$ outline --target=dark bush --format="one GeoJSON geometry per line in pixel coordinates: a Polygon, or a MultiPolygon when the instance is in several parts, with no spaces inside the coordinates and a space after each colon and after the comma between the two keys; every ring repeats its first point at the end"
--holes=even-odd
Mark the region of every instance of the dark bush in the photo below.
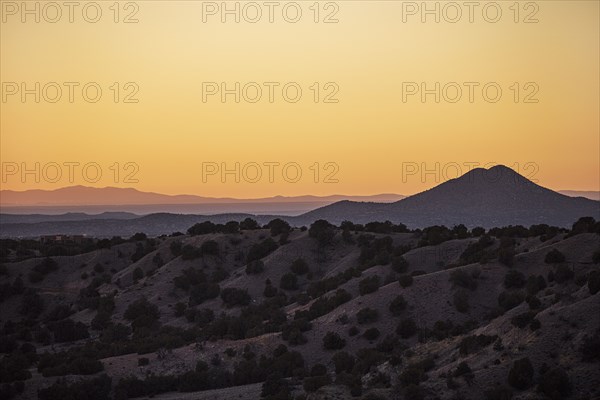
{"type": "Polygon", "coordinates": [[[542,305],[541,301],[535,296],[531,295],[529,295],[526,297],[526,301],[528,304],[530,309],[533,310],[539,309],[542,305]]]}
{"type": "Polygon", "coordinates": [[[277,288],[274,287],[269,279],[267,279],[264,291],[263,290],[263,295],[268,298],[271,298],[277,295],[278,291],[277,288]]]}
{"type": "Polygon", "coordinates": [[[267,238],[259,243],[253,244],[250,248],[248,252],[247,258],[247,262],[249,262],[263,258],[278,248],[278,245],[271,238],[267,238]]]}
{"type": "Polygon", "coordinates": [[[380,336],[380,332],[379,329],[375,328],[369,328],[363,333],[363,337],[368,340],[371,341],[375,340],[380,336]]]}
{"type": "Polygon", "coordinates": [[[404,274],[399,277],[398,281],[401,287],[405,288],[411,286],[413,282],[413,279],[412,275],[408,274],[404,274]]]}
{"type": "Polygon", "coordinates": [[[534,372],[533,366],[529,358],[525,357],[514,362],[509,372],[508,379],[508,383],[513,387],[520,390],[524,390],[531,386],[533,380],[534,372]]]}
{"type": "Polygon", "coordinates": [[[246,267],[245,272],[248,274],[258,274],[263,272],[264,270],[264,264],[262,260],[256,260],[249,262],[246,267]]]}
{"type": "Polygon", "coordinates": [[[314,377],[305,377],[303,383],[303,387],[306,392],[311,393],[316,391],[320,388],[331,383],[329,376],[318,376],[314,377]]]}
{"type": "Polygon", "coordinates": [[[236,288],[226,288],[221,291],[220,296],[222,300],[228,307],[241,306],[245,306],[250,304],[251,298],[247,291],[248,290],[236,288]]]}
{"type": "Polygon", "coordinates": [[[280,288],[284,290],[288,290],[289,291],[298,289],[298,279],[296,275],[292,273],[286,273],[281,277],[280,282],[280,288]]]}
{"type": "MultiPolygon", "coordinates": [[[[473,236],[481,236],[478,241],[470,244],[461,255],[459,261],[461,265],[483,262],[487,261],[491,257],[490,253],[492,253],[487,249],[495,242],[489,235],[485,235],[481,234],[484,236],[478,235],[473,236]]],[[[481,233],[481,231],[477,231],[477,233],[481,233]]]]}
{"type": "Polygon", "coordinates": [[[215,224],[209,221],[205,221],[205,222],[195,224],[187,230],[187,233],[192,236],[202,235],[204,234],[213,233],[217,231],[217,228],[215,224]]]}
{"type": "Polygon", "coordinates": [[[220,286],[215,283],[210,283],[204,282],[191,287],[189,294],[189,305],[194,306],[203,303],[204,301],[218,297],[221,291],[220,286]]]}
{"type": "Polygon", "coordinates": [[[285,400],[290,399],[290,395],[291,391],[290,386],[287,380],[283,379],[279,373],[275,373],[268,376],[261,388],[261,398],[269,400],[285,400]]]}
{"type": "Polygon", "coordinates": [[[467,355],[476,353],[486,346],[488,346],[498,339],[497,335],[491,336],[482,334],[480,335],[475,335],[467,336],[460,341],[459,346],[459,352],[462,357],[467,355]]]}
{"type": "Polygon", "coordinates": [[[328,245],[333,239],[335,235],[335,227],[327,221],[322,219],[314,222],[310,227],[308,231],[309,233],[309,237],[316,239],[320,246],[328,245]]]}
{"type": "Polygon", "coordinates": [[[484,395],[486,400],[511,400],[513,395],[511,390],[509,388],[505,387],[496,387],[498,388],[489,389],[484,391],[484,395]]]}
{"type": "Polygon", "coordinates": [[[256,220],[255,220],[251,218],[247,218],[240,222],[239,228],[242,230],[255,230],[260,229],[260,227],[256,220]]]}
{"type": "Polygon", "coordinates": [[[594,295],[600,291],[600,271],[595,270],[591,272],[590,272],[588,276],[588,286],[590,294],[594,295]]]}
{"type": "Polygon", "coordinates": [[[522,313],[515,316],[511,318],[511,324],[521,329],[522,329],[529,325],[533,320],[536,314],[535,312],[527,311],[529,312],[522,313]]]}
{"type": "Polygon", "coordinates": [[[392,301],[389,306],[389,310],[394,316],[398,316],[405,310],[407,306],[407,302],[406,301],[402,295],[397,295],[392,301]]]}
{"type": "Polygon", "coordinates": [[[375,275],[373,275],[373,276],[362,279],[359,283],[359,291],[361,295],[364,295],[372,293],[378,290],[380,285],[380,280],[379,276],[375,275]]]}
{"type": "Polygon", "coordinates": [[[504,280],[504,285],[506,289],[515,288],[523,288],[526,283],[525,276],[520,272],[514,269],[510,269],[506,274],[504,280]]]}
{"type": "Polygon", "coordinates": [[[555,249],[552,250],[546,254],[545,259],[545,263],[550,264],[561,263],[565,261],[565,257],[559,250],[555,249]]]}
{"type": "Polygon", "coordinates": [[[401,320],[396,329],[396,333],[405,339],[409,338],[415,335],[417,331],[417,326],[415,322],[412,318],[406,318],[401,320]]]}
{"type": "Polygon", "coordinates": [[[584,361],[596,361],[600,360],[600,329],[591,336],[587,335],[584,338],[583,343],[580,349],[580,352],[584,361]]]}
{"type": "Polygon", "coordinates": [[[329,331],[323,338],[323,345],[325,349],[332,350],[337,350],[341,349],[346,346],[346,342],[342,337],[341,339],[340,335],[334,332],[329,331]]]}
{"type": "Polygon", "coordinates": [[[70,319],[64,319],[47,325],[54,335],[54,340],[59,343],[70,342],[78,340],[85,339],[89,337],[89,333],[86,325],[80,322],[75,322],[70,319]]]}
{"type": "Polygon", "coordinates": [[[409,266],[408,262],[404,257],[400,255],[401,256],[396,256],[392,258],[392,268],[395,272],[402,273],[406,272],[409,266]]]}
{"type": "Polygon", "coordinates": [[[572,388],[568,374],[562,368],[554,368],[543,373],[539,381],[538,390],[544,394],[550,399],[555,400],[560,400],[566,398],[571,394],[572,388]]]}
{"type": "Polygon", "coordinates": [[[181,255],[182,249],[182,245],[181,241],[172,241],[170,245],[170,250],[173,256],[177,257],[177,256],[181,255]]]}
{"type": "Polygon", "coordinates": [[[132,327],[136,328],[141,327],[151,327],[157,322],[160,316],[157,306],[151,303],[145,298],[140,298],[129,305],[124,314],[124,318],[132,322],[132,327]]]}
{"type": "Polygon", "coordinates": [[[568,266],[564,264],[558,264],[554,272],[554,280],[558,283],[564,283],[574,278],[574,271],[568,266]]]}
{"type": "Polygon", "coordinates": [[[41,400],[55,400],[59,399],[72,400],[106,400],[110,399],[111,385],[111,378],[106,375],[101,375],[99,377],[87,380],[79,381],[69,384],[64,380],[58,380],[50,387],[38,390],[38,398],[41,400]]]}
{"type": "Polygon", "coordinates": [[[290,225],[285,221],[279,218],[278,218],[271,220],[267,225],[267,226],[270,230],[271,236],[276,236],[282,234],[288,233],[292,230],[291,229],[290,225]]]}
{"type": "Polygon", "coordinates": [[[464,290],[459,290],[454,293],[453,298],[453,303],[457,311],[461,312],[462,313],[467,313],[469,310],[469,295],[467,291],[463,289],[464,290]]]}
{"type": "Polygon", "coordinates": [[[133,276],[132,278],[135,283],[144,277],[144,272],[140,267],[136,267],[133,272],[133,276]]]}
{"type": "Polygon", "coordinates": [[[122,324],[111,324],[101,332],[100,341],[104,343],[109,343],[113,342],[127,339],[131,332],[130,328],[122,324]]]}
{"type": "Polygon", "coordinates": [[[181,258],[184,260],[193,260],[198,258],[202,256],[200,249],[193,246],[189,244],[185,244],[187,245],[184,245],[181,251],[181,258]]]}
{"type": "Polygon", "coordinates": [[[356,315],[357,321],[360,324],[367,324],[377,322],[379,315],[376,309],[367,308],[360,309],[356,315]]]}
{"type": "Polygon", "coordinates": [[[536,276],[531,275],[527,280],[526,287],[528,293],[532,295],[536,294],[541,290],[545,289],[547,286],[546,281],[544,277],[540,275],[536,276]]]}
{"type": "Polygon", "coordinates": [[[464,269],[455,269],[450,275],[450,282],[455,286],[456,286],[471,290],[475,290],[477,287],[477,281],[473,277],[471,273],[464,269]]]}
{"type": "Polygon", "coordinates": [[[203,242],[200,248],[200,251],[202,255],[206,255],[219,256],[220,252],[218,243],[216,241],[212,240],[208,240],[204,242],[203,242]]]}
{"type": "Polygon", "coordinates": [[[21,301],[21,305],[19,309],[20,314],[29,318],[33,319],[37,318],[44,308],[44,303],[41,298],[35,290],[27,288],[29,289],[24,290],[23,295],[21,301]]]}
{"type": "Polygon", "coordinates": [[[291,271],[296,274],[299,275],[303,275],[309,272],[309,268],[307,263],[306,262],[303,258],[298,258],[292,263],[291,267],[291,271]]]}
{"type": "Polygon", "coordinates": [[[335,366],[335,371],[337,375],[343,372],[351,372],[353,368],[355,363],[355,359],[352,355],[345,351],[341,351],[334,354],[332,358],[335,366]]]}
{"type": "Polygon", "coordinates": [[[504,291],[499,295],[498,300],[499,305],[503,310],[507,311],[517,306],[523,302],[525,297],[523,293],[519,292],[510,292],[504,291]]]}

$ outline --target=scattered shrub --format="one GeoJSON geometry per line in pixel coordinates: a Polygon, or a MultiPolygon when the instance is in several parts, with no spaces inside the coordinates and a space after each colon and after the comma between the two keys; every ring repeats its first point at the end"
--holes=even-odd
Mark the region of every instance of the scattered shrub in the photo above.
{"type": "Polygon", "coordinates": [[[316,221],[312,224],[308,230],[309,237],[316,239],[320,246],[328,245],[333,239],[335,235],[335,227],[327,221],[322,219],[316,221]]]}
{"type": "Polygon", "coordinates": [[[248,274],[258,274],[263,272],[264,270],[264,264],[262,260],[254,260],[248,263],[247,263],[245,271],[248,274]]]}
{"type": "Polygon", "coordinates": [[[580,349],[580,353],[581,353],[584,361],[595,361],[600,360],[600,329],[594,334],[590,336],[586,335],[584,338],[583,343],[580,349]]]}
{"type": "Polygon", "coordinates": [[[588,276],[588,287],[590,294],[594,295],[600,291],[600,271],[595,270],[591,272],[590,272],[588,276]]]}
{"type": "Polygon", "coordinates": [[[221,291],[220,296],[222,300],[228,307],[243,306],[250,304],[251,298],[247,291],[248,290],[236,288],[226,288],[221,291]]]}
{"type": "Polygon", "coordinates": [[[553,368],[543,373],[539,381],[538,390],[544,394],[550,399],[555,400],[560,400],[566,398],[570,395],[572,388],[568,374],[562,368],[553,368]]]}
{"type": "Polygon", "coordinates": [[[140,327],[151,327],[157,322],[160,316],[157,306],[149,302],[146,298],[142,297],[129,305],[124,314],[124,318],[132,322],[132,326],[134,329],[140,327]]]}
{"type": "Polygon", "coordinates": [[[469,295],[467,291],[465,290],[459,290],[454,293],[453,298],[453,303],[457,311],[458,311],[462,313],[467,313],[469,310],[469,295]]]}
{"type": "Polygon", "coordinates": [[[346,341],[338,334],[334,332],[329,331],[323,338],[323,345],[325,349],[332,350],[337,350],[341,349],[346,346],[346,341]]]}
{"type": "Polygon", "coordinates": [[[380,285],[380,280],[379,276],[375,275],[373,275],[373,276],[362,279],[359,283],[359,289],[360,295],[364,295],[372,293],[378,290],[380,285]]]}
{"type": "Polygon", "coordinates": [[[133,272],[133,281],[136,282],[143,278],[144,276],[144,272],[140,267],[136,267],[133,272]]]}
{"type": "Polygon", "coordinates": [[[499,295],[498,299],[498,303],[501,308],[505,311],[507,311],[517,306],[523,302],[525,297],[523,293],[519,292],[513,292],[515,291],[510,292],[504,291],[499,295]]]}
{"type": "Polygon", "coordinates": [[[399,255],[400,256],[395,256],[392,260],[391,266],[394,271],[400,273],[405,273],[407,270],[409,266],[408,262],[403,256],[399,255]]]}
{"type": "Polygon", "coordinates": [[[508,383],[513,387],[520,390],[524,390],[531,386],[533,380],[534,372],[533,366],[529,358],[525,357],[514,362],[509,372],[508,379],[508,383]]]}
{"type": "Polygon", "coordinates": [[[296,275],[290,272],[283,275],[280,280],[280,287],[281,289],[290,291],[299,289],[298,288],[298,279],[296,275]]]}
{"type": "Polygon", "coordinates": [[[484,391],[484,395],[486,400],[511,400],[513,395],[511,390],[509,388],[503,387],[498,387],[493,389],[489,389],[484,391]]]}
{"type": "Polygon", "coordinates": [[[394,316],[398,316],[405,310],[407,306],[407,302],[406,301],[402,295],[397,295],[392,301],[389,306],[389,310],[394,316]]]}
{"type": "Polygon", "coordinates": [[[85,339],[89,337],[89,333],[86,325],[80,322],[75,322],[72,320],[67,318],[47,325],[54,335],[54,340],[59,343],[70,342],[78,340],[85,339]]]}
{"type": "Polygon", "coordinates": [[[396,333],[405,339],[409,338],[415,335],[417,331],[417,326],[415,322],[412,318],[406,318],[401,320],[396,329],[396,333]]]}
{"type": "Polygon", "coordinates": [[[413,282],[413,279],[412,275],[408,274],[404,274],[399,277],[398,281],[401,287],[405,288],[411,286],[413,282]]]}
{"type": "Polygon", "coordinates": [[[337,375],[344,372],[350,373],[353,368],[355,363],[355,359],[352,355],[345,351],[341,351],[334,354],[332,360],[335,366],[335,371],[337,375]]]}
{"type": "Polygon", "coordinates": [[[259,243],[257,243],[252,245],[249,250],[247,256],[247,262],[249,262],[263,258],[277,249],[278,245],[270,238],[267,238],[259,243]]]}
{"type": "Polygon", "coordinates": [[[472,274],[464,269],[455,269],[450,275],[450,282],[455,286],[461,287],[465,289],[474,290],[477,288],[477,281],[473,278],[472,274]]]}
{"type": "Polygon", "coordinates": [[[491,336],[481,334],[483,335],[473,335],[463,338],[459,344],[459,353],[463,356],[476,353],[485,347],[489,345],[498,339],[497,335],[491,336]]]}
{"type": "Polygon", "coordinates": [[[564,283],[574,278],[574,271],[568,266],[564,264],[558,264],[554,272],[554,280],[558,283],[564,283]]]}
{"type": "Polygon", "coordinates": [[[309,272],[309,268],[308,265],[304,259],[300,258],[298,258],[293,262],[291,266],[291,270],[294,274],[299,275],[303,275],[309,272]]]}
{"type": "Polygon", "coordinates": [[[526,283],[525,276],[520,272],[514,269],[510,269],[506,274],[504,280],[504,285],[506,289],[515,288],[523,288],[526,283]]]}
{"type": "Polygon", "coordinates": [[[38,398],[41,400],[54,400],[58,399],[79,400],[107,400],[110,398],[111,386],[111,378],[106,375],[102,375],[92,379],[79,381],[69,384],[63,379],[56,381],[52,386],[38,390],[38,398]]]}
{"type": "Polygon", "coordinates": [[[373,323],[377,321],[379,316],[377,310],[373,309],[367,307],[360,310],[358,312],[356,316],[357,318],[357,322],[360,324],[366,324],[373,323]]]}
{"type": "Polygon", "coordinates": [[[380,332],[379,329],[375,328],[369,328],[363,333],[363,337],[368,340],[371,341],[375,340],[380,336],[380,332]]]}
{"type": "Polygon", "coordinates": [[[565,261],[565,256],[559,250],[555,249],[552,250],[546,254],[545,259],[545,263],[550,264],[561,263],[565,261]]]}

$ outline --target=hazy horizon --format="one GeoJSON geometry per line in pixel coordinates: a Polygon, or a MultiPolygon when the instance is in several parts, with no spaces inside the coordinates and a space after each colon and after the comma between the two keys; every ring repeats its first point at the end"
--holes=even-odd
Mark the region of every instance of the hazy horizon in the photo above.
{"type": "Polygon", "coordinates": [[[284,195],[399,192],[412,195],[467,171],[470,165],[504,164],[554,190],[596,190],[600,179],[599,96],[600,76],[599,2],[588,1],[556,1],[540,3],[537,10],[524,2],[517,15],[508,3],[501,3],[501,20],[492,22],[478,7],[470,23],[468,10],[463,8],[460,22],[447,22],[446,10],[436,23],[434,16],[406,13],[406,2],[353,1],[323,4],[318,16],[303,2],[302,19],[295,24],[282,19],[280,8],[271,24],[264,9],[262,21],[254,23],[205,12],[203,2],[173,2],[147,1],[120,11],[118,24],[113,21],[114,13],[105,3],[101,20],[96,23],[85,22],[78,11],[70,24],[66,8],[61,21],[53,23],[9,13],[2,24],[0,72],[3,85],[0,157],[8,169],[17,166],[19,174],[3,176],[2,189],[45,189],[72,184],[132,186],[139,190],[162,193],[199,193],[211,197],[257,198],[284,195]],[[297,83],[303,94],[299,102],[286,101],[281,89],[291,81],[290,97],[297,83]],[[211,95],[215,82],[226,90],[246,88],[242,94],[211,95]],[[223,177],[214,169],[232,171],[238,162],[239,182],[232,173],[223,177]],[[278,84],[271,103],[265,81],[278,84]],[[20,172],[34,170],[39,162],[39,180],[29,173],[23,180],[20,172]],[[97,102],[84,100],[92,97],[97,86],[103,94],[97,102]],[[263,93],[260,101],[252,102],[257,85],[263,93]],[[63,173],[58,182],[50,182],[55,177],[57,164],[63,173]],[[72,103],[65,83],[74,82],[72,103]],[[77,163],[70,183],[68,163],[77,163]],[[491,100],[498,88],[503,93],[498,101],[491,100]],[[88,97],[83,97],[82,88],[90,82],[88,97]],[[267,163],[275,163],[271,182],[267,163]],[[132,13],[137,23],[121,21],[132,13]],[[457,89],[463,94],[459,101],[452,102],[457,89]],[[60,100],[52,103],[57,90],[63,91],[60,100]],[[81,170],[91,165],[85,178],[81,170]],[[254,182],[259,166],[261,178],[254,182]]]}

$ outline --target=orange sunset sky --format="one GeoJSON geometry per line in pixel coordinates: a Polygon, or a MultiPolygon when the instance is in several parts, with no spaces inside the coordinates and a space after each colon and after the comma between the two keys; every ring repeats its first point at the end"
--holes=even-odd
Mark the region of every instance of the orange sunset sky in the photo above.
{"type": "MultiPolygon", "coordinates": [[[[456,162],[466,172],[466,163],[503,163],[551,189],[600,190],[599,1],[498,1],[502,15],[493,23],[495,9],[480,1],[471,23],[468,8],[460,6],[461,18],[440,1],[440,22],[411,6],[422,2],[382,1],[295,2],[303,14],[295,24],[284,19],[284,5],[292,21],[296,9],[280,1],[269,23],[267,8],[257,1],[263,16],[253,24],[256,10],[239,1],[240,23],[231,15],[222,23],[221,2],[177,1],[98,2],[103,15],[94,24],[83,19],[82,10],[87,2],[81,2],[69,23],[69,9],[62,7],[62,18],[53,24],[57,12],[40,2],[25,2],[32,10],[40,6],[40,21],[21,11],[22,2],[1,1],[0,33],[2,97],[0,108],[2,189],[50,189],[73,185],[129,187],[168,194],[187,193],[207,196],[262,197],[274,195],[416,193],[457,175],[456,168],[442,168],[456,162]],[[227,175],[224,183],[218,174],[203,178],[202,167],[207,162],[247,165],[297,162],[303,175],[296,183],[286,182],[278,166],[270,183],[265,166],[257,183],[227,175]],[[75,169],[73,182],[68,182],[66,166],[57,182],[32,175],[6,174],[15,166],[32,168],[36,162],[52,177],[51,163],[97,163],[103,174],[97,182],[86,181],[80,169],[75,169]],[[228,95],[223,103],[219,94],[203,98],[205,82],[226,83],[228,88],[256,81],[264,94],[256,103],[228,95]],[[453,84],[437,104],[432,93],[422,102],[420,93],[402,99],[410,87],[402,82],[425,82],[429,89],[455,81],[464,91],[456,103],[453,84]],[[402,164],[409,162],[444,169],[446,176],[402,176],[402,164]],[[102,89],[102,97],[95,103],[84,100],[81,87],[93,81],[102,89]],[[295,81],[303,94],[295,104],[284,100],[282,86],[295,81]],[[481,88],[491,82],[502,89],[502,97],[496,102],[486,101],[481,88]],[[21,97],[21,88],[32,89],[40,82],[40,103],[35,103],[35,93],[21,97]],[[127,162],[136,164],[135,182],[125,181],[127,162]],[[272,103],[264,82],[277,82],[272,103]],[[463,82],[475,82],[473,103],[463,82]],[[57,94],[51,81],[62,87],[62,97],[52,103],[57,94]],[[76,82],[71,103],[66,82],[76,82]],[[124,98],[133,92],[137,103],[126,103],[124,98]],[[328,172],[337,182],[324,182],[328,172]],[[338,102],[324,102],[329,93],[338,102]],[[115,182],[115,162],[121,172],[115,182]],[[123,23],[127,16],[137,23],[123,23]],[[321,172],[315,177],[315,162],[321,172]]],[[[253,99],[255,87],[250,85],[245,97],[253,99]]],[[[93,20],[95,10],[88,6],[86,17],[93,20]]],[[[256,172],[249,167],[245,171],[254,178],[256,172]]],[[[233,10],[236,1],[226,2],[233,10]]]]}

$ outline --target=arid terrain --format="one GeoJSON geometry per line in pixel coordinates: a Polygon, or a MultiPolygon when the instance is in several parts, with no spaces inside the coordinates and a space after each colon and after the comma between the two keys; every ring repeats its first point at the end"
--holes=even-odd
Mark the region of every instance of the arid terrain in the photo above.
{"type": "Polygon", "coordinates": [[[569,229],[541,225],[490,229],[435,226],[415,231],[389,223],[331,225],[322,219],[307,227],[292,227],[278,218],[261,227],[251,219],[224,224],[198,223],[186,232],[152,238],[140,233],[128,239],[3,240],[0,303],[2,398],[93,399],[152,397],[162,399],[490,399],[598,399],[600,392],[600,225],[592,217],[580,219],[569,229]]]}

